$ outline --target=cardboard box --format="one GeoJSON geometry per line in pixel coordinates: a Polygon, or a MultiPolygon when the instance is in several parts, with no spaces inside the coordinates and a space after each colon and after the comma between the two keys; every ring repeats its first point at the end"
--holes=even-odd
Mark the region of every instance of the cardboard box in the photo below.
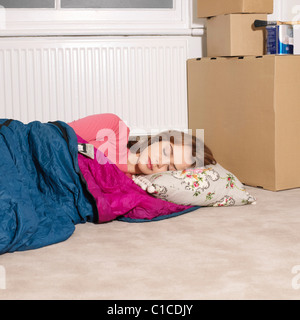
{"type": "Polygon", "coordinates": [[[197,13],[198,17],[202,18],[220,15],[226,14],[241,13],[264,13],[269,14],[273,13],[273,0],[198,0],[197,6],[198,4],[197,13]]]}
{"type": "Polygon", "coordinates": [[[211,59],[207,58],[188,60],[188,92],[189,114],[189,129],[204,129],[205,142],[211,149],[217,161],[224,167],[232,172],[246,185],[257,186],[274,191],[300,187],[300,79],[300,56],[289,55],[285,56],[268,55],[260,57],[218,58],[211,59]]]}
{"type": "Polygon", "coordinates": [[[207,21],[207,56],[211,57],[216,56],[228,56],[251,55],[263,55],[265,46],[265,28],[254,28],[254,21],[257,19],[264,20],[268,19],[266,14],[229,14],[210,18],[207,21]]]}

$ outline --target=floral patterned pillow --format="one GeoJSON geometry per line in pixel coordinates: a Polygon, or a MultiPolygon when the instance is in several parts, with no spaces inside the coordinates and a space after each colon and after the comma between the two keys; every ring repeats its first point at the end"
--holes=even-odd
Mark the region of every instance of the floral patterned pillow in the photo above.
{"type": "Polygon", "coordinates": [[[169,171],[150,175],[138,176],[133,177],[133,181],[155,197],[171,202],[182,205],[201,206],[226,206],[243,205],[255,203],[256,199],[248,193],[241,182],[233,174],[226,170],[221,165],[218,164],[214,165],[208,165],[204,167],[184,170],[182,171],[169,171]]]}

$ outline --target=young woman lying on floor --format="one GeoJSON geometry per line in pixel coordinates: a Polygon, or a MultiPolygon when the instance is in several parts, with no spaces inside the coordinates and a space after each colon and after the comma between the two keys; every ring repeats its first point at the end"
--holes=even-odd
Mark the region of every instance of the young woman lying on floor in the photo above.
{"type": "Polygon", "coordinates": [[[197,147],[200,149],[201,142],[195,136],[191,136],[183,132],[172,130],[162,132],[143,141],[128,141],[130,129],[126,125],[117,115],[110,113],[104,113],[90,116],[68,123],[73,128],[76,133],[90,144],[94,145],[95,148],[101,151],[124,172],[130,177],[132,175],[143,174],[147,175],[159,172],[181,170],[198,166],[201,162],[203,165],[215,164],[216,162],[210,149],[204,143],[204,161],[200,159],[200,155],[196,153],[197,147]]]}
{"type": "MultiPolygon", "coordinates": [[[[142,163],[143,151],[134,157],[127,148],[129,129],[116,115],[107,114],[90,117],[68,124],[62,121],[43,123],[36,121],[25,124],[17,120],[9,119],[0,119],[1,138],[0,143],[1,152],[0,211],[0,255],[4,253],[34,249],[66,240],[72,235],[77,224],[86,222],[103,223],[119,219],[134,221],[151,221],[189,212],[198,208],[193,206],[180,205],[151,196],[132,179],[125,174],[155,172],[169,169],[174,170],[176,165],[171,149],[177,150],[175,145],[169,145],[169,153],[170,165],[164,162],[168,146],[163,146],[164,141],[156,143],[164,148],[151,153],[148,166],[142,163]],[[91,142],[97,148],[95,157],[88,157],[78,151],[79,144],[85,144],[91,142]],[[101,151],[101,147],[105,148],[107,156],[101,151]],[[117,165],[112,165],[114,158],[117,165]]],[[[155,142],[148,149],[154,149],[155,142]]]]}
{"type": "Polygon", "coordinates": [[[221,168],[198,170],[201,165],[212,165],[216,163],[211,151],[199,140],[194,137],[178,131],[167,131],[138,142],[129,141],[129,129],[121,119],[113,114],[101,114],[84,118],[68,124],[61,121],[43,123],[36,121],[26,124],[16,120],[0,119],[2,167],[0,189],[0,255],[7,252],[21,251],[38,248],[66,240],[72,235],[77,224],[86,222],[105,223],[116,219],[129,222],[146,222],[166,219],[196,210],[202,206],[244,205],[256,201],[246,191],[241,183],[229,172],[221,168]],[[185,183],[189,186],[203,188],[205,192],[195,194],[194,188],[187,189],[175,188],[166,195],[167,187],[163,186],[163,192],[159,197],[150,195],[141,184],[147,175],[170,170],[175,171],[164,175],[168,178],[174,178],[182,186],[182,179],[189,179],[185,183]],[[78,145],[91,143],[96,149],[96,157],[88,157],[78,150],[78,145]],[[193,167],[198,168],[195,177],[184,175],[178,179],[176,174],[193,167]],[[211,180],[207,184],[207,176],[211,180]]]}

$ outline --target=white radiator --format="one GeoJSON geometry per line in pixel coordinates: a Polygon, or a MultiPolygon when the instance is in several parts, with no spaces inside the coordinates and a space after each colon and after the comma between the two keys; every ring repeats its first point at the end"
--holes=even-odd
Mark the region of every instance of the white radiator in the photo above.
{"type": "Polygon", "coordinates": [[[103,37],[45,38],[0,38],[0,117],[17,119],[26,123],[35,120],[44,122],[56,120],[71,121],[92,114],[110,112],[118,114],[132,128],[131,132],[138,134],[145,130],[149,133],[153,130],[173,129],[184,130],[188,128],[187,107],[187,80],[186,76],[187,42],[186,37],[177,37],[107,38],[103,37]]]}

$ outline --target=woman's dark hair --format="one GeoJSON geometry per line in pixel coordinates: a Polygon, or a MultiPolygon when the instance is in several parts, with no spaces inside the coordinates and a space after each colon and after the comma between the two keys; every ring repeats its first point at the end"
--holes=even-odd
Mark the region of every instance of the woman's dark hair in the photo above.
{"type": "Polygon", "coordinates": [[[172,143],[177,145],[180,143],[183,145],[191,145],[192,149],[192,155],[195,161],[190,167],[198,167],[204,164],[205,165],[215,164],[217,163],[210,149],[198,138],[194,136],[180,131],[173,130],[169,130],[160,133],[154,136],[138,137],[130,137],[127,146],[131,151],[131,152],[139,154],[147,147],[156,142],[164,141],[168,141],[172,143]],[[204,148],[204,156],[203,151],[201,152],[204,148]]]}

